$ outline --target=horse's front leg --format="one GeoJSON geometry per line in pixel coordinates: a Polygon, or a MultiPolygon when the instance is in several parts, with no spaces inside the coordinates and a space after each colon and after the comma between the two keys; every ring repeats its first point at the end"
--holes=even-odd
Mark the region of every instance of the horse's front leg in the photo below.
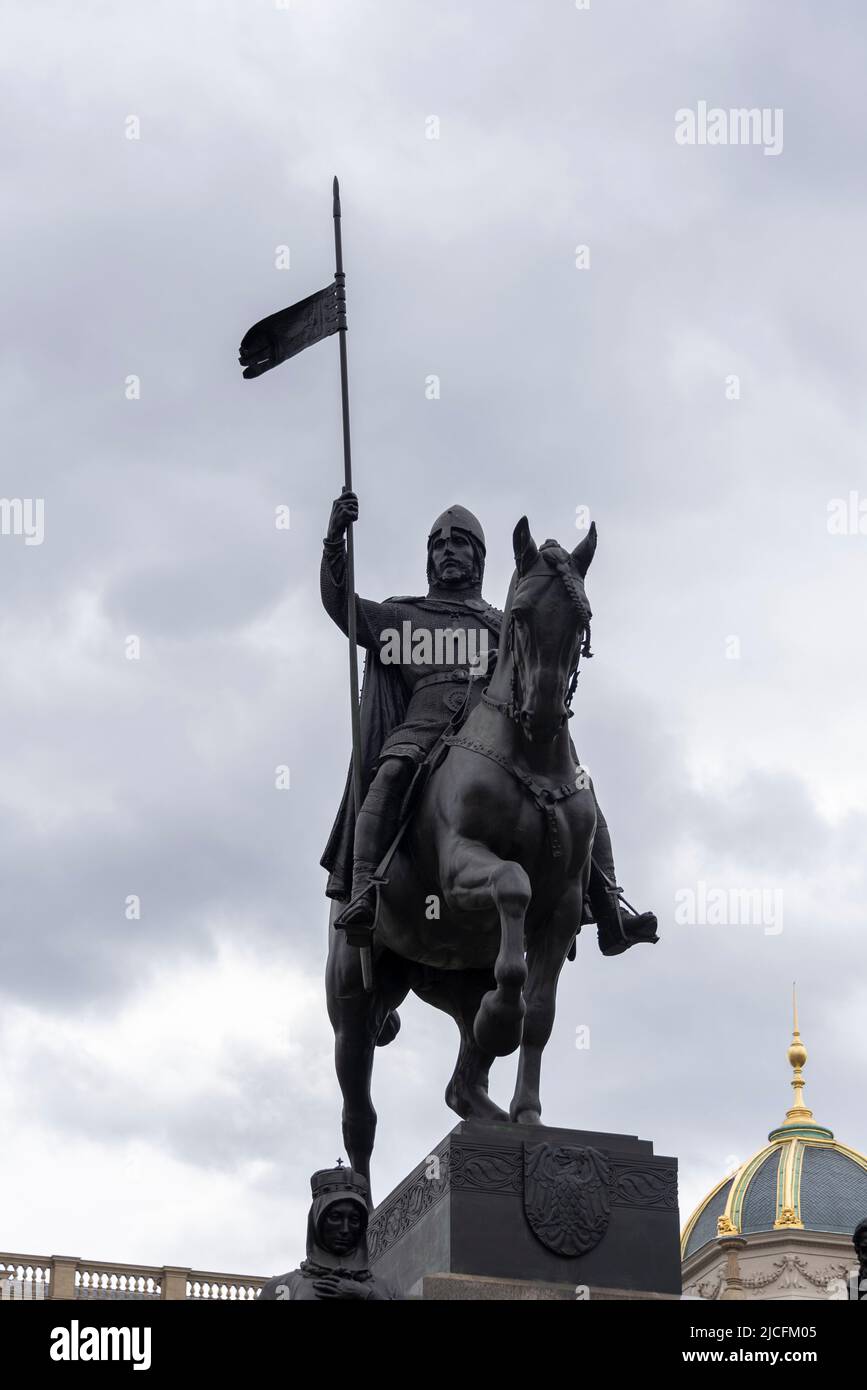
{"type": "Polygon", "coordinates": [[[500,923],[500,946],[494,966],[495,988],[484,995],[476,1015],[473,1031],[476,1043],[481,1052],[496,1056],[507,1056],[520,1045],[524,1015],[523,987],[527,978],[527,967],[524,957],[524,923],[531,896],[530,879],[520,864],[500,858],[480,842],[465,840],[459,842],[453,853],[442,857],[443,896],[451,909],[468,912],[496,908],[500,923]]]}
{"type": "Polygon", "coordinates": [[[535,929],[527,951],[528,978],[525,994],[526,1013],[515,1090],[510,1109],[510,1118],[517,1123],[536,1124],[541,1123],[540,1078],[542,1054],[552,1032],[555,1015],[558,976],[579,926],[581,914],[581,893],[572,891],[562,900],[549,920],[535,929]]]}
{"type": "Polygon", "coordinates": [[[377,1118],[371,1095],[371,1082],[375,1047],[392,1040],[400,1025],[394,1011],[409,990],[409,966],[389,952],[382,952],[376,961],[374,990],[364,991],[359,953],[333,925],[334,918],[345,904],[336,903],[332,906],[329,927],[329,952],[326,970],[326,993],[329,1016],[334,1030],[336,1074],[343,1098],[342,1128],[344,1144],[352,1168],[367,1179],[369,1205],[373,1202],[370,1190],[370,1158],[374,1144],[377,1118]]]}

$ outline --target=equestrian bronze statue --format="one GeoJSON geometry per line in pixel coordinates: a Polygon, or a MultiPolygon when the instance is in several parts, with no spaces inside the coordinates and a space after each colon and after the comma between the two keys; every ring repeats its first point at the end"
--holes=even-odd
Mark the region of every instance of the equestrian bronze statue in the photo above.
{"type": "MultiPolygon", "coordinates": [[[[523,517],[513,535],[515,570],[502,613],[482,597],[486,542],[480,522],[463,507],[452,506],[435,521],[427,540],[428,593],[378,603],[355,597],[355,639],[367,653],[360,711],[363,802],[357,819],[350,777],[323,859],[332,903],[327,974],[328,1008],[334,1030],[337,1075],[343,1096],[343,1134],[352,1169],[368,1178],[376,1121],[370,1090],[375,1047],[392,1041],[400,1027],[396,1010],[410,990],[455,1018],[461,1036],[458,1057],[445,1100],[463,1118],[539,1124],[541,1056],[553,1027],[558,976],[584,923],[596,923],[601,953],[610,957],[657,938],[655,916],[631,910],[616,882],[610,836],[590,779],[578,760],[568,727],[580,659],[590,657],[590,619],[585,580],[596,546],[595,524],[571,552],[550,539],[538,548],[523,517]],[[494,1058],[520,1050],[516,1085],[508,1115],[488,1097],[488,1075],[494,1058]],[[360,959],[372,949],[373,985],[365,989],[360,959]]],[[[323,606],[345,634],[349,628],[345,531],[359,515],[356,495],[346,489],[333,507],[321,563],[323,606]]]]}

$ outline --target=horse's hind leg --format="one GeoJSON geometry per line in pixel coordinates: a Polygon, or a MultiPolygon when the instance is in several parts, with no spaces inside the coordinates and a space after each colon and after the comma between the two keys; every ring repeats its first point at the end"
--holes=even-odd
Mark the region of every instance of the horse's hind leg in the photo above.
{"type": "Polygon", "coordinates": [[[482,1052],[475,1041],[473,1027],[482,997],[491,984],[491,971],[481,970],[462,971],[425,971],[421,980],[414,984],[415,993],[423,1000],[453,1017],[458,1025],[461,1041],[455,1069],[446,1089],[446,1104],[462,1118],[495,1121],[508,1121],[509,1115],[488,1096],[488,1076],[494,1055],[482,1052]]]}
{"type": "Polygon", "coordinates": [[[512,1052],[520,1045],[524,1015],[523,987],[528,975],[524,955],[524,923],[532,892],[527,872],[517,862],[501,859],[486,847],[475,841],[462,841],[450,861],[444,854],[440,860],[449,866],[449,881],[445,895],[449,906],[465,911],[477,911],[496,906],[500,921],[500,947],[494,966],[495,988],[484,995],[475,1019],[474,1036],[481,1052],[501,1057],[512,1052]]]}

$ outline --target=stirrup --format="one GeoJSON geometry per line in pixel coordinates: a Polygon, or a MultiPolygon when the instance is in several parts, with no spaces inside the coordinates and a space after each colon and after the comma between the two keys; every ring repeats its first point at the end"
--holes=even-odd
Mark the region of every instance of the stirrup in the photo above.
{"type": "Polygon", "coordinates": [[[348,944],[361,948],[370,946],[374,934],[379,913],[379,901],[380,889],[388,880],[376,874],[372,874],[363,888],[352,897],[334,920],[334,927],[345,932],[348,944]]]}
{"type": "Polygon", "coordinates": [[[652,912],[639,913],[623,896],[623,889],[613,888],[606,891],[612,908],[613,923],[610,919],[602,924],[598,923],[598,942],[601,953],[607,957],[620,955],[634,945],[642,943],[653,944],[658,943],[657,918],[652,912]],[[621,905],[629,910],[626,916],[621,910],[621,905]]]}

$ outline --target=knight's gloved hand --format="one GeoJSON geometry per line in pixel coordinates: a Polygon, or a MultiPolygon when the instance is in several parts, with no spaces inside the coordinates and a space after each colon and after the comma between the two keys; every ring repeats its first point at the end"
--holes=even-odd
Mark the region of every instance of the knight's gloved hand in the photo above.
{"type": "Polygon", "coordinates": [[[335,500],[333,504],[328,526],[327,539],[332,542],[341,540],[345,535],[348,525],[358,519],[359,509],[357,495],[353,492],[344,490],[340,497],[335,500]]]}

